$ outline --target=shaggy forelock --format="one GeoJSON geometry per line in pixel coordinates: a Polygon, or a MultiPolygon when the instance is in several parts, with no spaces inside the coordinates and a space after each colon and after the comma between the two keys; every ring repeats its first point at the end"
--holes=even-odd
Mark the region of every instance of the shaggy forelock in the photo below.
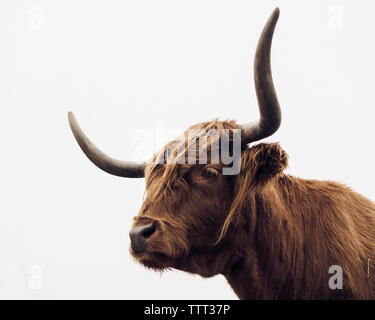
{"type": "Polygon", "coordinates": [[[146,190],[149,191],[151,184],[154,188],[156,182],[159,187],[154,196],[160,195],[162,190],[172,191],[175,187],[179,186],[183,188],[188,188],[188,185],[184,177],[195,164],[190,164],[194,162],[198,163],[198,158],[201,153],[207,152],[209,158],[212,145],[217,143],[221,138],[223,130],[227,130],[231,131],[237,128],[236,121],[220,121],[216,119],[215,120],[194,125],[188,128],[181,136],[165,145],[164,148],[153,156],[151,164],[147,166],[145,171],[146,183],[146,190]],[[217,135],[211,136],[207,139],[203,139],[210,130],[216,130],[217,135]],[[188,149],[195,145],[195,155],[188,149]]]}

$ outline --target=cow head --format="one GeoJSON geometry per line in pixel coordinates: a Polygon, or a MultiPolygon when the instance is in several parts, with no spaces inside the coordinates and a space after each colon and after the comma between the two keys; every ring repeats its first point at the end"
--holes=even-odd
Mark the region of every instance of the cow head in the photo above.
{"type": "Polygon", "coordinates": [[[238,236],[241,232],[234,223],[242,217],[235,213],[240,210],[248,188],[259,189],[283,170],[286,165],[286,155],[277,144],[262,144],[249,148],[247,144],[269,136],[279,128],[281,121],[281,112],[273,84],[270,63],[270,54],[273,32],[279,16],[279,10],[275,9],[266,24],[260,37],[256,51],[254,65],[254,79],[260,114],[260,119],[255,123],[238,124],[234,121],[215,121],[201,123],[191,127],[178,138],[168,144],[147,163],[138,163],[121,161],[111,158],[99,150],[83,133],[73,115],[69,112],[69,122],[74,135],[82,150],[93,163],[106,172],[122,177],[137,178],[146,177],[146,193],[144,201],[130,231],[131,245],[130,252],[141,264],[154,269],[176,268],[205,276],[209,276],[219,273],[225,273],[225,269],[235,262],[236,257],[240,255],[234,248],[238,248],[238,236]],[[224,149],[230,152],[223,159],[224,149]],[[203,154],[204,161],[200,161],[203,154]],[[238,170],[231,170],[237,166],[238,170]]]}

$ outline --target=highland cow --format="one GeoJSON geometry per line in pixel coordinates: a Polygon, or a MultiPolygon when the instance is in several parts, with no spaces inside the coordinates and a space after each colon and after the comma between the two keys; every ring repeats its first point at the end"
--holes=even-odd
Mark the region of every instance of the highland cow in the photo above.
{"type": "Polygon", "coordinates": [[[254,65],[254,79],[260,114],[258,122],[239,125],[234,121],[218,121],[204,122],[191,127],[180,137],[168,144],[147,163],[135,163],[116,160],[104,154],[84,135],[73,115],[69,112],[69,122],[75,137],[83,151],[94,164],[108,173],[123,177],[136,178],[145,177],[147,194],[130,232],[131,244],[130,252],[144,266],[157,270],[172,268],[207,277],[222,274],[240,299],[366,299],[375,298],[375,277],[369,270],[369,262],[375,255],[375,205],[364,197],[345,186],[334,182],[299,179],[283,172],[288,164],[288,156],[278,143],[248,145],[273,134],[280,126],[281,114],[271,75],[270,56],[272,38],[279,15],[279,10],[275,9],[266,24],[258,42],[254,65]],[[223,169],[235,164],[213,156],[215,151],[223,149],[224,135],[234,158],[235,131],[240,131],[239,173],[233,174],[223,174],[223,169]],[[329,285],[331,266],[339,266],[343,274],[343,287],[335,289],[329,285]],[[207,164],[196,161],[203,151],[207,152],[207,164]],[[214,130],[215,134],[204,140],[209,130],[214,130]]]}

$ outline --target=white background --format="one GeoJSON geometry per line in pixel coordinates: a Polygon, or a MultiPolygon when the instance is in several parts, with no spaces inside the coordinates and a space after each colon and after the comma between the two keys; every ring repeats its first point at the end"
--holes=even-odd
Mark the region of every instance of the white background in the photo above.
{"type": "Polygon", "coordinates": [[[273,74],[283,113],[283,122],[279,131],[266,141],[279,141],[290,156],[289,173],[306,178],[329,179],[344,182],[371,199],[375,199],[373,166],[375,161],[374,143],[375,1],[300,1],[232,1],[176,1],[107,1],[37,1],[0,0],[0,151],[0,298],[37,298],[206,299],[229,299],[236,298],[222,276],[206,279],[176,271],[160,274],[149,271],[135,263],[128,252],[130,225],[141,204],[144,188],[144,179],[123,179],[106,174],[90,163],[76,144],[67,123],[67,112],[72,109],[89,137],[108,154],[126,160],[144,160],[172,137],[194,123],[215,118],[249,121],[258,118],[258,113],[252,79],[252,59],[259,34],[272,10],[278,5],[282,13],[275,34],[272,53],[273,74]]]}

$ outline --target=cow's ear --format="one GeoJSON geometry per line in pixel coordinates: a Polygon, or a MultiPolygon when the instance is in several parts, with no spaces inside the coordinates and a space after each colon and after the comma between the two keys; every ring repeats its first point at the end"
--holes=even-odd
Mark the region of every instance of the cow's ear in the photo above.
{"type": "Polygon", "coordinates": [[[251,148],[251,171],[253,178],[253,182],[264,182],[275,176],[279,174],[287,167],[288,163],[288,155],[281,147],[278,143],[274,143],[268,144],[263,143],[255,146],[251,148]]]}

